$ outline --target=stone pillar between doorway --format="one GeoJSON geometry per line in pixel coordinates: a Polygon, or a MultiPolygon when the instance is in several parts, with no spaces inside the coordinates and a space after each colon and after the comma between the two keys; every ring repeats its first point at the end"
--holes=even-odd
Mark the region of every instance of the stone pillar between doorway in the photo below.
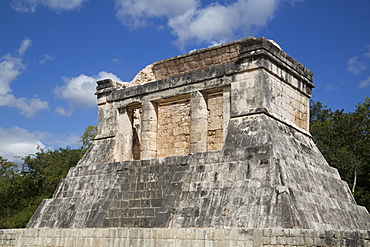
{"type": "Polygon", "coordinates": [[[120,136],[122,148],[120,151],[120,155],[123,157],[119,160],[132,160],[133,158],[133,154],[132,150],[133,144],[133,131],[131,118],[131,114],[130,110],[126,107],[124,108],[120,108],[119,110],[118,127],[118,131],[120,134],[120,136]]]}
{"type": "Polygon", "coordinates": [[[227,135],[228,126],[230,118],[230,106],[231,102],[230,98],[231,94],[231,87],[224,87],[223,90],[223,122],[224,120],[223,127],[223,141],[224,143],[227,135]]]}
{"type": "Polygon", "coordinates": [[[157,112],[157,107],[156,103],[148,101],[144,101],[142,107],[142,118],[141,141],[141,159],[151,159],[157,157],[157,129],[158,125],[157,112]]]}
{"type": "Polygon", "coordinates": [[[207,141],[208,133],[208,121],[207,116],[208,118],[207,102],[206,95],[203,95],[201,92],[197,91],[190,94],[190,153],[205,152],[207,151],[207,147],[208,145],[207,141]]]}

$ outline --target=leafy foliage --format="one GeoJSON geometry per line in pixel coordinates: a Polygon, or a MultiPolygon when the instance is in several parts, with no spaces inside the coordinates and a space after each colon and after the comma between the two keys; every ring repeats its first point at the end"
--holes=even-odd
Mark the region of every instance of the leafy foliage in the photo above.
{"type": "Polygon", "coordinates": [[[55,150],[47,150],[39,148],[39,151],[35,154],[31,154],[24,158],[21,166],[7,160],[0,156],[0,228],[19,228],[25,226],[43,199],[51,197],[60,181],[60,179],[65,177],[71,167],[75,166],[92,143],[95,137],[97,128],[94,126],[88,126],[80,140],[81,148],[77,149],[72,149],[68,147],[55,150]]]}
{"type": "Polygon", "coordinates": [[[24,158],[24,163],[19,167],[15,164],[0,157],[0,170],[1,174],[0,181],[0,228],[15,228],[24,227],[43,199],[51,197],[61,178],[65,177],[70,167],[75,166],[83,154],[83,149],[72,149],[67,147],[56,150],[45,150],[40,148],[36,154],[31,154],[24,158]]]}
{"type": "Polygon", "coordinates": [[[370,209],[370,140],[369,136],[370,126],[370,98],[366,97],[365,101],[357,105],[355,111],[346,113],[342,110],[333,111],[325,106],[320,102],[311,102],[311,116],[310,131],[315,142],[330,165],[337,168],[342,178],[349,184],[358,204],[363,205],[370,209]]]}
{"type": "Polygon", "coordinates": [[[82,136],[81,135],[81,139],[78,144],[86,151],[92,144],[92,143],[95,138],[97,134],[98,129],[97,126],[93,126],[89,125],[85,130],[82,136]]]}

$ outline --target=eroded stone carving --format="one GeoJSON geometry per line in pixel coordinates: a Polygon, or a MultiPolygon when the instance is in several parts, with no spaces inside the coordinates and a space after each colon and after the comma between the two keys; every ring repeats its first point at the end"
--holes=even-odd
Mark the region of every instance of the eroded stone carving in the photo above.
{"type": "Polygon", "coordinates": [[[130,86],[142,85],[143,84],[151,82],[156,80],[155,76],[152,70],[153,66],[152,64],[147,66],[138,73],[133,79],[130,83],[130,86]]]}

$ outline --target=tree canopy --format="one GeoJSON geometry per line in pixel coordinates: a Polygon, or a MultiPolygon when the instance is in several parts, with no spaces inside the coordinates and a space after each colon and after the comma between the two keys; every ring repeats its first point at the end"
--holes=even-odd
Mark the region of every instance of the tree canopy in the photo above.
{"type": "Polygon", "coordinates": [[[65,177],[71,167],[75,166],[82,157],[86,151],[91,145],[95,137],[97,128],[94,126],[88,126],[85,131],[80,140],[81,148],[77,149],[72,149],[68,147],[55,150],[48,150],[40,148],[35,154],[31,154],[23,158],[23,164],[19,166],[16,164],[7,160],[0,156],[0,228],[19,228],[25,226],[43,199],[50,198],[53,194],[61,178],[65,177]]]}
{"type": "Polygon", "coordinates": [[[357,104],[355,111],[346,113],[342,110],[333,111],[325,106],[320,102],[311,102],[311,108],[310,131],[316,144],[330,165],[338,169],[341,176],[349,185],[353,193],[358,204],[366,206],[369,211],[370,207],[370,140],[369,136],[370,126],[370,98],[366,97],[364,102],[357,104]]]}
{"type": "Polygon", "coordinates": [[[95,126],[89,125],[85,130],[78,144],[82,147],[81,148],[85,149],[85,151],[90,147],[97,134],[98,128],[99,127],[95,126]]]}
{"type": "Polygon", "coordinates": [[[15,228],[24,227],[43,199],[51,197],[55,190],[61,178],[65,177],[70,167],[75,166],[83,154],[83,149],[72,149],[68,147],[55,150],[45,150],[40,148],[36,154],[31,154],[24,158],[24,163],[19,167],[14,163],[8,161],[0,157],[0,228],[15,228]]]}

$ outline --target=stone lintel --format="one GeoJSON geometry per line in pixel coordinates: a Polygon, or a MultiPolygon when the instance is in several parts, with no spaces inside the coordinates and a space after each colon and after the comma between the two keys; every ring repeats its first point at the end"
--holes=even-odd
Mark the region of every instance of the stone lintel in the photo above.
{"type": "MultiPolygon", "coordinates": [[[[150,82],[145,84],[114,91],[112,93],[108,99],[108,101],[118,101],[137,96],[157,93],[161,93],[167,90],[167,91],[180,89],[183,94],[188,93],[190,88],[185,88],[193,85],[200,85],[194,91],[205,90],[223,86],[230,85],[231,81],[230,78],[235,72],[235,64],[225,64],[219,66],[207,69],[208,70],[190,72],[189,74],[181,75],[156,81],[150,82]],[[221,77],[225,77],[225,80],[221,81],[212,79],[223,78],[221,77]]],[[[173,95],[169,95],[168,97],[179,95],[180,94],[177,90],[173,95]]]]}

